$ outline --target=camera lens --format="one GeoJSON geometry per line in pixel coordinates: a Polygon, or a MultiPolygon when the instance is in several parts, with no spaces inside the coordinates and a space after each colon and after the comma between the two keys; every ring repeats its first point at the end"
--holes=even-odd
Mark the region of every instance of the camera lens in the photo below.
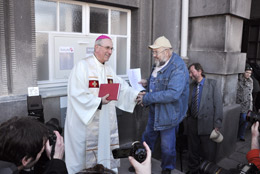
{"type": "Polygon", "coordinates": [[[137,161],[141,163],[142,162],[146,159],[146,153],[145,149],[139,149],[135,151],[134,157],[137,161]]]}
{"type": "Polygon", "coordinates": [[[135,142],[134,144],[133,142],[133,148],[131,153],[131,157],[132,155],[137,161],[141,163],[142,162],[146,159],[146,151],[143,145],[139,142],[135,142]]]}
{"type": "MultiPolygon", "coordinates": [[[[246,117],[246,121],[251,123],[252,125],[256,122],[258,122],[256,121],[260,122],[260,113],[258,113],[260,112],[256,113],[250,110],[248,110],[246,117]]],[[[260,126],[258,130],[259,130],[260,133],[260,126]]]]}
{"type": "Polygon", "coordinates": [[[203,162],[201,163],[203,164],[201,164],[199,169],[200,173],[205,174],[226,174],[230,173],[226,170],[222,168],[211,162],[205,161],[203,162]]]}

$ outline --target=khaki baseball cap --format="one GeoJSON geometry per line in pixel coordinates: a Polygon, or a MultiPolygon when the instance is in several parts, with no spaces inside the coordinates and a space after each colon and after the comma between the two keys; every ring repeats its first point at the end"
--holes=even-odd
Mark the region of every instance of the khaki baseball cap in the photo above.
{"type": "Polygon", "coordinates": [[[172,48],[171,44],[167,38],[163,36],[160,37],[155,40],[153,45],[149,45],[149,48],[152,49],[156,49],[162,47],[168,48],[172,48]]]}

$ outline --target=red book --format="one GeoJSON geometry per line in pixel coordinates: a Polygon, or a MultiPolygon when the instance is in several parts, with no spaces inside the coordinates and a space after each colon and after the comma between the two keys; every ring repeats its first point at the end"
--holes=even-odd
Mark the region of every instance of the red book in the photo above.
{"type": "Polygon", "coordinates": [[[106,95],[107,94],[109,94],[109,98],[108,96],[107,100],[118,100],[120,88],[120,84],[118,83],[115,83],[111,84],[101,84],[100,86],[99,93],[98,97],[102,97],[106,95]]]}

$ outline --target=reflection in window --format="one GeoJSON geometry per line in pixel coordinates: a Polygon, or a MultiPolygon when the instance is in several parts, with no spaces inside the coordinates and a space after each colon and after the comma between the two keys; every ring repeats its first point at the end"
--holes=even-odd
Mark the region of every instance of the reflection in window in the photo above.
{"type": "Polygon", "coordinates": [[[259,33],[259,31],[258,27],[254,27],[253,25],[250,29],[249,36],[249,41],[257,41],[258,39],[258,37],[257,37],[259,33]]]}
{"type": "Polygon", "coordinates": [[[112,34],[125,35],[127,34],[127,14],[128,13],[119,11],[113,10],[111,12],[111,32],[112,34]]]}
{"type": "Polygon", "coordinates": [[[49,65],[48,58],[48,34],[43,33],[36,33],[36,49],[37,69],[37,73],[38,77],[37,79],[41,81],[42,80],[49,80],[49,68],[48,63],[49,65]]]}
{"type": "Polygon", "coordinates": [[[260,46],[259,43],[257,47],[258,47],[256,58],[259,59],[260,57],[260,46]]]}
{"type": "Polygon", "coordinates": [[[127,39],[125,38],[119,38],[118,36],[117,41],[117,74],[120,75],[125,75],[126,73],[126,72],[127,66],[126,68],[127,60],[127,39]]]}
{"type": "Polygon", "coordinates": [[[254,43],[249,43],[247,55],[248,58],[255,58],[257,51],[257,45],[254,43]]]}
{"type": "MultiPolygon", "coordinates": [[[[115,59],[112,64],[118,75],[126,75],[128,65],[130,56],[130,51],[127,45],[130,39],[130,31],[131,25],[129,20],[127,22],[130,10],[117,8],[116,10],[108,6],[95,6],[94,4],[90,5],[88,3],[80,2],[74,3],[73,1],[57,0],[35,0],[35,13],[36,35],[36,47],[37,69],[37,77],[38,81],[55,81],[61,78],[56,76],[54,73],[56,67],[49,65],[56,65],[55,59],[59,60],[56,54],[48,50],[49,46],[54,46],[53,36],[63,35],[67,37],[76,36],[80,36],[85,37],[85,35],[107,34],[111,36],[115,42],[114,41],[114,46],[116,49],[113,54],[115,59]]],[[[69,71],[73,67],[65,65],[57,68],[69,71]]],[[[84,44],[77,45],[80,47],[85,46],[84,44]]],[[[62,76],[62,79],[66,79],[68,77],[62,76]]],[[[91,51],[86,51],[87,55],[91,51]]],[[[72,66],[72,63],[68,64],[72,66]]]]}
{"type": "Polygon", "coordinates": [[[78,5],[68,4],[64,3],[60,3],[60,31],[71,32],[82,32],[82,6],[78,5]]]}
{"type": "Polygon", "coordinates": [[[93,33],[108,33],[108,10],[106,9],[97,8],[93,7],[90,7],[90,32],[93,33]]]}
{"type": "Polygon", "coordinates": [[[35,11],[36,31],[56,31],[57,26],[56,23],[57,23],[56,20],[57,17],[56,12],[57,3],[55,2],[45,1],[39,0],[35,0],[35,11]]]}

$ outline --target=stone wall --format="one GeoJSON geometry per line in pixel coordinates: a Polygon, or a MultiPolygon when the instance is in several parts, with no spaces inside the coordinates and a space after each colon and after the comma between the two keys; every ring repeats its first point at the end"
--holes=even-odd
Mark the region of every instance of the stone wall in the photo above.
{"type": "MultiPolygon", "coordinates": [[[[236,135],[238,121],[239,106],[235,104],[237,74],[244,71],[246,56],[241,50],[241,44],[243,20],[249,18],[250,14],[251,0],[189,0],[189,40],[188,51],[189,63],[196,62],[200,62],[204,68],[208,77],[217,79],[222,90],[224,107],[224,118],[222,131],[224,135],[224,142],[220,146],[218,159],[227,153],[233,151],[234,138],[236,135]],[[232,127],[232,131],[227,129],[232,127]]],[[[26,101],[27,87],[36,85],[35,43],[34,8],[34,0],[0,0],[0,96],[0,122],[4,121],[16,115],[27,115],[27,105],[26,101]]],[[[83,2],[89,2],[127,8],[131,9],[131,68],[141,67],[142,71],[142,77],[147,78],[150,73],[153,61],[150,51],[147,47],[158,37],[164,35],[171,41],[173,48],[176,53],[180,53],[181,15],[181,0],[104,0],[80,0],[83,2]]],[[[140,139],[143,131],[145,127],[148,115],[148,109],[137,106],[133,114],[118,111],[118,115],[120,142],[125,143],[131,141],[140,139]]],[[[44,96],[43,100],[45,116],[45,121],[54,116],[60,120],[60,96],[44,96]]],[[[254,16],[258,16],[258,10],[254,10],[257,6],[253,6],[254,16]]],[[[259,0],[253,0],[252,2],[257,5],[259,0]]]]}
{"type": "Polygon", "coordinates": [[[0,59],[1,66],[0,71],[0,114],[0,122],[4,121],[14,116],[22,116],[27,115],[27,105],[26,101],[27,87],[36,85],[36,72],[35,49],[35,29],[33,21],[34,21],[34,0],[1,0],[0,3],[0,32],[1,30],[0,36],[1,50],[0,48],[1,61],[0,59]]]}
{"type": "Polygon", "coordinates": [[[236,90],[238,73],[244,72],[246,58],[246,54],[241,52],[241,47],[243,27],[243,20],[248,19],[250,15],[251,1],[237,0],[221,0],[217,1],[213,0],[191,0],[190,3],[189,28],[189,47],[188,51],[189,63],[198,62],[203,66],[207,77],[212,78],[217,80],[221,89],[222,93],[224,109],[223,122],[223,126],[221,130],[224,136],[224,141],[219,146],[217,160],[231,153],[234,149],[237,134],[239,119],[240,106],[235,103],[236,99],[236,90]]]}

